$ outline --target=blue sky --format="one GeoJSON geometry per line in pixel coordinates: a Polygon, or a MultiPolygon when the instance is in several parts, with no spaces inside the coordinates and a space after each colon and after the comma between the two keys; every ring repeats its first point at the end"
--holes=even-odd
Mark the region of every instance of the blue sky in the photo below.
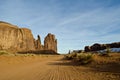
{"type": "Polygon", "coordinates": [[[1,21],[5,21],[16,25],[20,27],[26,27],[31,29],[35,39],[38,34],[42,37],[42,43],[44,38],[47,34],[47,33],[51,33],[55,34],[57,39],[58,39],[58,52],[63,53],[68,52],[68,50],[80,49],[84,49],[84,46],[89,45],[91,45],[95,43],[107,43],[116,42],[120,41],[120,0],[1,0],[0,3],[0,19],[1,21]]]}

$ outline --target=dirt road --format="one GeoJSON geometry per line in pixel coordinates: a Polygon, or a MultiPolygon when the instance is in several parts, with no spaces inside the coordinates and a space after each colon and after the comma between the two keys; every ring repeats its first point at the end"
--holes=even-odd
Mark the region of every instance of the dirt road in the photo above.
{"type": "Polygon", "coordinates": [[[22,57],[12,58],[0,57],[0,80],[120,80],[120,73],[108,72],[100,72],[89,67],[82,66],[78,66],[73,64],[68,61],[62,60],[62,57],[64,56],[48,56],[46,57],[22,57]]]}

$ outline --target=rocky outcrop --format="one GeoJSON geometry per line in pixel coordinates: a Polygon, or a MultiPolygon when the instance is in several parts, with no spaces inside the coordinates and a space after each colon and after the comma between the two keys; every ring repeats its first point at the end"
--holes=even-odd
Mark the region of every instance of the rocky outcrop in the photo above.
{"type": "Polygon", "coordinates": [[[89,46],[85,46],[84,50],[85,52],[89,52],[90,51],[90,47],[89,46]]]}
{"type": "Polygon", "coordinates": [[[19,28],[16,26],[8,23],[0,22],[0,49],[7,50],[19,51],[28,50],[34,50],[34,41],[33,38],[34,40],[32,33],[30,32],[32,31],[26,28],[19,28]]]}
{"type": "Polygon", "coordinates": [[[47,50],[52,50],[56,52],[57,54],[57,39],[55,39],[55,35],[54,35],[50,33],[45,37],[44,42],[44,49],[47,50]]]}
{"type": "Polygon", "coordinates": [[[39,52],[51,53],[55,52],[53,53],[57,53],[57,39],[55,39],[55,35],[54,35],[50,33],[45,37],[44,41],[44,45],[41,44],[41,40],[39,34],[37,40],[35,40],[35,49],[39,52]]]}
{"type": "Polygon", "coordinates": [[[28,51],[28,52],[30,51],[35,52],[35,51],[39,52],[43,52],[47,53],[47,52],[51,53],[55,52],[53,53],[57,53],[57,40],[55,39],[55,35],[49,33],[45,38],[44,43],[44,45],[41,44],[41,39],[39,35],[38,36],[37,40],[35,40],[30,29],[24,28],[20,28],[16,26],[6,22],[0,21],[0,50],[6,50],[18,52],[23,52],[28,51]]]}
{"type": "Polygon", "coordinates": [[[35,49],[38,50],[44,50],[44,47],[41,43],[41,39],[39,35],[36,37],[38,37],[36,41],[35,39],[35,49]]]}
{"type": "Polygon", "coordinates": [[[96,51],[103,50],[107,48],[120,48],[120,42],[114,42],[116,43],[104,44],[97,44],[99,43],[94,44],[91,46],[85,46],[84,50],[86,51],[84,52],[96,51]]]}

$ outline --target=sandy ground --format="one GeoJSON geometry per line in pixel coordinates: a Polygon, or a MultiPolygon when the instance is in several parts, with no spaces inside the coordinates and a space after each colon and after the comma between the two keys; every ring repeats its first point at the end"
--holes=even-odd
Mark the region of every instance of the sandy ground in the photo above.
{"type": "Polygon", "coordinates": [[[92,67],[86,66],[82,66],[74,64],[72,62],[61,59],[64,57],[61,55],[57,56],[0,56],[0,80],[120,80],[120,65],[118,64],[117,63],[114,67],[110,65],[108,66],[107,67],[103,65],[103,67],[99,67],[90,66],[92,67]]]}

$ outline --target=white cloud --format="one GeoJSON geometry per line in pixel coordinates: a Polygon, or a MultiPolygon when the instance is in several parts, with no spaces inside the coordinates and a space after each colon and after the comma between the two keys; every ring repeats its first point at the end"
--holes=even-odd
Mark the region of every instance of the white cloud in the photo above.
{"type": "Polygon", "coordinates": [[[23,0],[5,0],[2,5],[0,5],[1,16],[0,17],[1,20],[7,21],[16,25],[30,28],[35,36],[39,33],[42,37],[42,39],[50,32],[55,34],[58,40],[59,46],[58,48],[60,48],[59,51],[62,52],[67,51],[70,49],[77,49],[93,43],[96,42],[107,42],[119,41],[120,39],[118,36],[120,36],[120,31],[119,33],[120,27],[120,6],[116,5],[108,7],[105,6],[109,4],[112,2],[107,2],[109,3],[105,5],[105,2],[100,2],[102,3],[91,1],[87,1],[91,3],[89,3],[82,1],[82,3],[78,2],[80,1],[78,0],[76,4],[74,0],[74,5],[70,5],[70,0],[69,1],[69,3],[68,4],[65,0],[66,3],[59,1],[61,2],[57,2],[57,0],[48,1],[48,2],[40,0],[37,1],[33,0],[29,1],[23,0]],[[92,7],[92,9],[90,8],[88,7],[92,7]]]}

